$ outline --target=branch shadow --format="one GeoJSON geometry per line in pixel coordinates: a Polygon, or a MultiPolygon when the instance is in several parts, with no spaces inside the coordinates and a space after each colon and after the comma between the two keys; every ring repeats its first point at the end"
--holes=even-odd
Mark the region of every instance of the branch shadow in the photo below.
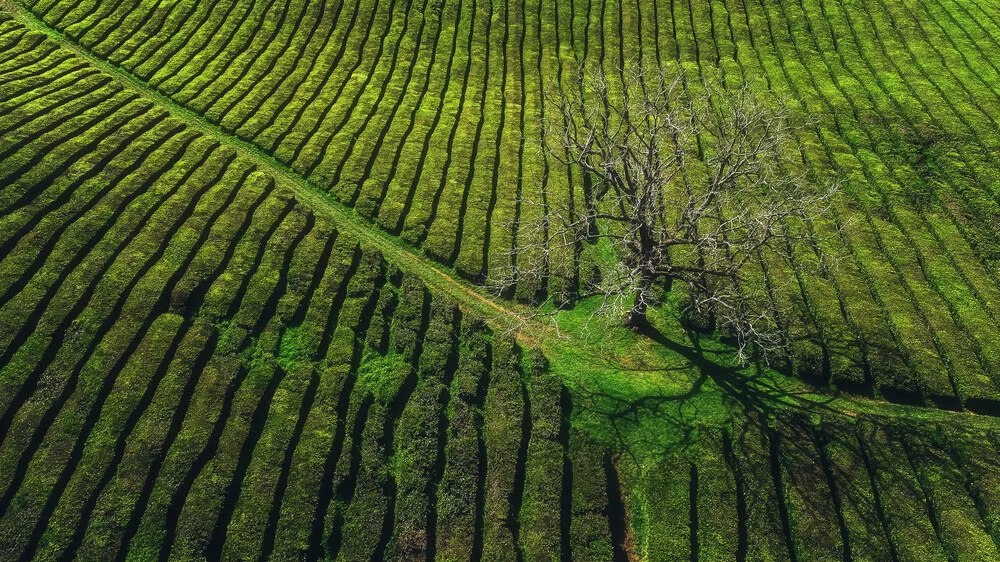
{"type": "MultiPolygon", "coordinates": [[[[941,531],[942,506],[935,503],[932,490],[942,478],[951,481],[951,491],[970,487],[961,470],[934,437],[945,431],[968,435],[973,429],[962,426],[962,419],[928,418],[867,409],[858,412],[847,409],[837,396],[821,393],[806,385],[782,385],[782,378],[758,363],[744,369],[725,364],[727,357],[717,349],[714,340],[704,340],[696,333],[686,331],[687,343],[650,327],[643,334],[683,358],[686,365],[664,370],[674,380],[684,371],[690,373],[690,386],[679,392],[676,386],[649,386],[636,393],[599,380],[577,390],[580,408],[612,443],[616,456],[632,479],[678,466],[691,468],[692,475],[722,465],[734,486],[734,528],[741,539],[733,542],[746,549],[746,534],[769,533],[801,561],[810,547],[825,552],[835,549],[843,558],[898,559],[916,543],[926,545],[925,554],[950,548],[941,531]]],[[[697,526],[699,493],[712,494],[712,490],[691,491],[691,524],[697,526]]],[[[971,510],[974,526],[984,526],[991,536],[996,530],[971,510]]],[[[984,502],[974,495],[962,501],[981,509],[984,502]]],[[[692,548],[697,548],[697,530],[692,535],[692,548]]],[[[991,445],[988,454],[997,454],[991,445]]]]}

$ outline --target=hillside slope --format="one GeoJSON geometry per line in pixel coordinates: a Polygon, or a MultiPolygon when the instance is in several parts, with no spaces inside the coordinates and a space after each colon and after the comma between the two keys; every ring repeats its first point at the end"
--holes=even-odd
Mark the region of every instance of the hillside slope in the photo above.
{"type": "MultiPolygon", "coordinates": [[[[290,172],[133,82],[68,48],[77,40],[94,54],[116,59],[80,31],[92,24],[95,38],[116,25],[148,23],[195,4],[138,4],[151,10],[84,2],[70,12],[93,7],[97,14],[72,30],[65,46],[26,23],[0,16],[0,559],[668,560],[681,559],[1000,559],[1000,432],[991,417],[810,392],[810,387],[772,372],[735,371],[715,342],[685,341],[683,333],[664,327],[668,341],[632,343],[651,350],[639,365],[615,363],[572,328],[569,342],[544,333],[507,338],[489,302],[474,286],[443,278],[449,260],[432,250],[428,257],[392,237],[366,236],[363,218],[333,210],[290,172]]],[[[967,237],[900,240],[900,247],[886,247],[883,235],[987,228],[934,197],[917,208],[887,196],[876,200],[891,214],[862,213],[877,201],[845,200],[844,218],[858,217],[840,240],[853,254],[827,277],[802,278],[806,320],[818,330],[818,352],[807,341],[795,344],[798,375],[823,377],[806,371],[811,359],[843,387],[902,401],[993,412],[993,317],[991,262],[967,246],[967,237]]],[[[253,20],[247,5],[232,5],[245,21],[283,22],[338,8],[314,3],[282,18],[253,20]]],[[[975,189],[975,182],[941,183],[933,194],[975,189]]],[[[848,195],[859,197],[877,184],[856,177],[848,195]]],[[[383,150],[333,149],[339,156],[376,156],[383,150]]],[[[210,72],[190,71],[191,80],[216,84],[210,72]]],[[[958,141],[925,150],[973,150],[958,141]]]]}
{"type": "MultiPolygon", "coordinates": [[[[750,79],[801,102],[793,111],[798,118],[814,120],[800,138],[803,167],[819,181],[836,176],[845,190],[830,218],[812,225],[823,246],[793,248],[797,265],[762,264],[758,277],[775,285],[774,297],[799,311],[788,319],[786,370],[812,382],[897,401],[996,412],[1000,372],[1000,222],[1000,126],[999,11],[981,0],[861,0],[622,2],[360,0],[326,3],[231,0],[191,3],[154,0],[111,2],[29,1],[24,4],[48,25],[214,123],[268,153],[385,230],[421,247],[431,257],[475,281],[504,266],[517,242],[517,221],[531,220],[542,208],[518,204],[522,198],[554,206],[585,201],[582,182],[538,151],[545,88],[569,83],[580,60],[598,61],[609,70],[644,59],[680,65],[691,89],[706,81],[734,85],[750,79]]],[[[518,285],[513,294],[528,301],[548,292],[573,300],[576,284],[553,278],[547,287],[518,285]]],[[[587,282],[589,269],[581,263],[579,283],[587,282]]],[[[572,260],[557,252],[548,259],[572,260]]]]}

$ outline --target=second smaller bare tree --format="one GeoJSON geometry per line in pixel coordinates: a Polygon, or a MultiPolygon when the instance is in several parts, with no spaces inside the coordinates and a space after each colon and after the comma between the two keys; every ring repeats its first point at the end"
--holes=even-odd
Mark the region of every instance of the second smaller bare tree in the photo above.
{"type": "MultiPolygon", "coordinates": [[[[794,163],[799,154],[787,100],[776,99],[750,83],[731,90],[699,83],[698,96],[685,87],[681,72],[635,64],[613,76],[596,67],[582,68],[577,86],[551,91],[546,100],[556,117],[546,120],[543,143],[547,155],[583,172],[586,179],[585,204],[561,207],[548,200],[538,222],[517,224],[517,240],[509,265],[490,281],[499,290],[521,281],[540,283],[555,276],[574,279],[580,262],[596,271],[581,297],[603,297],[597,313],[611,316],[638,330],[648,326],[647,311],[673,289],[683,287],[682,312],[689,318],[709,319],[707,327],[722,329],[736,341],[744,358],[748,349],[772,349],[780,344],[780,316],[760,279],[767,261],[787,252],[805,221],[829,208],[836,186],[813,186],[794,163]],[[569,253],[578,260],[551,259],[569,253]]],[[[525,199],[520,205],[541,205],[525,199]]]]}

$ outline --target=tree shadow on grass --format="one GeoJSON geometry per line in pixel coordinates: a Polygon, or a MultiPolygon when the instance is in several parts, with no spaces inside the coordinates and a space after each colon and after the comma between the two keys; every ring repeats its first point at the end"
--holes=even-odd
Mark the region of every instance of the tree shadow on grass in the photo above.
{"type": "Polygon", "coordinates": [[[622,450],[626,452],[637,448],[648,454],[659,448],[665,454],[684,449],[696,441],[699,428],[709,425],[720,426],[728,425],[734,415],[754,414],[754,418],[767,419],[794,414],[800,417],[815,415],[849,415],[831,404],[837,397],[822,394],[804,384],[788,379],[759,363],[744,367],[736,366],[735,351],[703,346],[703,336],[691,331],[685,332],[688,344],[668,337],[651,325],[642,330],[644,335],[684,360],[676,366],[659,370],[671,383],[658,387],[652,383],[643,384],[640,389],[597,377],[575,388],[582,416],[588,417],[599,431],[603,428],[622,450]],[[678,391],[677,384],[686,374],[688,383],[685,390],[678,391]]]}
{"type": "MultiPolygon", "coordinates": [[[[617,463],[632,467],[625,470],[630,483],[675,465],[690,466],[693,474],[723,465],[736,485],[739,542],[746,548],[746,534],[765,533],[777,548],[796,552],[800,560],[810,552],[837,552],[849,559],[855,554],[888,560],[897,555],[897,549],[916,541],[926,545],[926,553],[940,551],[940,513],[928,495],[927,482],[950,477],[959,491],[964,484],[948,458],[927,435],[936,435],[940,428],[952,425],[964,434],[959,422],[940,419],[928,420],[875,410],[851,411],[850,402],[819,393],[804,384],[788,380],[759,364],[740,369],[713,341],[688,332],[689,345],[655,331],[645,334],[684,359],[688,366],[669,369],[693,373],[688,389],[676,393],[676,386],[661,392],[654,385],[629,394],[618,386],[595,381],[577,390],[581,413],[614,451],[617,463]]],[[[698,521],[697,489],[692,494],[692,522],[698,521]]]]}

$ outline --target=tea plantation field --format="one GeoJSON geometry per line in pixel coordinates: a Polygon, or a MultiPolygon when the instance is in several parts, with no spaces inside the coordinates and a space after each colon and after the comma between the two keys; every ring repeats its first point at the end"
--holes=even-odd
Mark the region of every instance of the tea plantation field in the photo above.
{"type": "Polygon", "coordinates": [[[0,4],[0,560],[709,560],[1000,560],[1000,179],[1000,6],[988,0],[645,0],[610,2],[579,0],[217,0],[2,0],[0,4]],[[480,286],[519,246],[518,225],[551,207],[583,204],[585,179],[538,149],[548,89],[571,83],[575,65],[588,59],[612,71],[634,60],[679,66],[690,89],[758,80],[795,101],[801,169],[818,183],[834,178],[844,186],[830,213],[810,224],[822,246],[790,246],[791,263],[760,260],[752,276],[794,312],[783,323],[784,353],[776,365],[739,367],[719,339],[684,331],[669,304],[652,315],[660,336],[654,340],[619,328],[598,334],[583,323],[591,304],[576,297],[593,269],[558,250],[546,258],[572,264],[575,275],[493,297],[480,286]],[[511,323],[548,295],[572,305],[550,325],[511,323]]]}

